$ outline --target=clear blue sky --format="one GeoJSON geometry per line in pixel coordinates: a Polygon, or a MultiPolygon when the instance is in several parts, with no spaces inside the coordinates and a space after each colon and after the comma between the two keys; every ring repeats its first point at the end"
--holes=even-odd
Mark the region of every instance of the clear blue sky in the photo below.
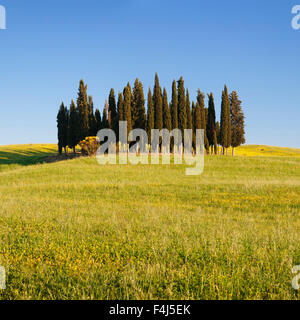
{"type": "Polygon", "coordinates": [[[198,0],[120,0],[116,1],[86,0],[0,0],[0,5],[5,5],[7,12],[7,30],[0,30],[0,109],[0,144],[39,143],[56,143],[56,113],[62,100],[67,104],[76,97],[79,81],[82,77],[87,82],[89,94],[93,95],[96,107],[102,108],[111,87],[121,91],[128,81],[133,82],[137,76],[144,84],[145,92],[154,82],[154,73],[158,72],[161,84],[170,92],[172,79],[177,79],[182,75],[193,99],[198,88],[205,92],[214,92],[216,107],[219,116],[221,92],[225,82],[230,90],[236,90],[241,98],[247,120],[247,143],[300,147],[300,31],[291,29],[292,7],[300,1],[276,0],[212,0],[208,1],[198,0]]]}

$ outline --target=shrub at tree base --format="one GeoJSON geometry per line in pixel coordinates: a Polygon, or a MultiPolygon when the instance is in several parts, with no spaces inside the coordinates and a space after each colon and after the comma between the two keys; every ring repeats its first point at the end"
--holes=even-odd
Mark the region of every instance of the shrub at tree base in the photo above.
{"type": "Polygon", "coordinates": [[[86,137],[84,140],[79,142],[79,146],[80,144],[82,154],[88,156],[92,156],[96,155],[96,153],[100,145],[98,137],[86,137]]]}

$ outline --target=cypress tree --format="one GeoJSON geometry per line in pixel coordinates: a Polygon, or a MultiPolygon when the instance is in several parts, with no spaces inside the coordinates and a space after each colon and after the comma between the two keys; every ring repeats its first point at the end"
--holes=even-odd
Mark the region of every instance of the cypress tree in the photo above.
{"type": "Polygon", "coordinates": [[[222,93],[221,115],[221,119],[220,138],[220,143],[223,148],[223,154],[225,154],[225,148],[226,150],[226,155],[231,143],[231,126],[230,105],[230,100],[228,95],[228,91],[226,85],[222,93]]]}
{"type": "Polygon", "coordinates": [[[88,96],[88,101],[89,119],[89,136],[95,136],[97,134],[96,127],[96,122],[94,114],[94,107],[93,100],[92,96],[88,96]]]}
{"type": "Polygon", "coordinates": [[[137,79],[136,78],[133,90],[132,114],[132,125],[134,129],[146,129],[146,121],[145,102],[143,88],[143,86],[141,82],[137,79]]]}
{"type": "Polygon", "coordinates": [[[62,152],[63,147],[64,149],[66,154],[66,148],[68,144],[68,110],[64,105],[64,103],[62,103],[59,109],[59,111],[57,115],[57,119],[58,137],[58,147],[60,155],[62,152]]]}
{"type": "Polygon", "coordinates": [[[186,99],[185,94],[184,81],[182,77],[181,77],[178,82],[178,128],[182,131],[182,135],[184,138],[184,131],[187,127],[187,123],[186,104],[186,99]]]}
{"type": "Polygon", "coordinates": [[[204,142],[206,151],[209,152],[209,143],[207,137],[206,130],[206,126],[208,114],[208,111],[206,107],[205,109],[205,97],[204,93],[202,93],[200,89],[198,89],[197,100],[198,105],[199,103],[200,109],[200,113],[201,121],[200,119],[201,125],[201,129],[205,130],[204,131],[204,142]]]}
{"type": "Polygon", "coordinates": [[[124,120],[127,121],[127,134],[129,134],[131,132],[132,128],[132,120],[131,109],[132,97],[130,84],[128,83],[123,92],[124,100],[124,120]]]}
{"type": "Polygon", "coordinates": [[[102,128],[102,124],[101,115],[99,109],[96,109],[95,114],[96,130],[96,134],[98,134],[99,130],[103,129],[102,128]]]}
{"type": "Polygon", "coordinates": [[[195,127],[195,116],[196,106],[194,100],[192,103],[192,112],[191,110],[192,115],[192,119],[193,131],[195,127]]]}
{"type": "Polygon", "coordinates": [[[213,146],[215,146],[215,142],[216,138],[215,136],[216,126],[216,116],[215,111],[214,98],[213,93],[211,93],[208,95],[209,101],[207,125],[207,129],[206,129],[209,146],[212,148],[212,154],[213,152],[213,146]]]}
{"type": "Polygon", "coordinates": [[[201,108],[198,100],[195,108],[194,119],[194,131],[196,132],[197,129],[203,129],[202,120],[201,108]]]}
{"type": "Polygon", "coordinates": [[[186,96],[186,106],[187,122],[187,129],[191,129],[193,128],[192,117],[190,101],[189,92],[187,89],[186,96]]]}
{"type": "Polygon", "coordinates": [[[168,101],[167,92],[165,88],[164,87],[163,94],[163,128],[169,130],[167,131],[171,131],[172,129],[172,124],[170,110],[168,101]]]}
{"type": "Polygon", "coordinates": [[[88,96],[88,108],[89,114],[93,114],[94,113],[94,109],[93,98],[92,96],[88,96]]]}
{"type": "Polygon", "coordinates": [[[193,137],[193,147],[195,150],[196,144],[196,131],[195,127],[196,129],[195,123],[196,107],[194,100],[192,103],[192,109],[191,113],[192,117],[192,121],[193,137]]]}
{"type": "Polygon", "coordinates": [[[102,129],[106,129],[110,128],[109,117],[109,109],[107,101],[106,102],[103,110],[102,123],[102,129]]]}
{"type": "Polygon", "coordinates": [[[152,93],[150,87],[149,88],[148,92],[147,109],[147,129],[148,139],[148,143],[151,144],[151,132],[153,128],[154,130],[154,106],[153,102],[152,93]]]}
{"type": "Polygon", "coordinates": [[[216,130],[214,131],[213,150],[215,155],[219,154],[218,153],[218,146],[217,135],[216,130]]]}
{"type": "Polygon", "coordinates": [[[111,128],[116,134],[117,132],[118,122],[117,107],[116,102],[114,89],[113,88],[110,90],[109,99],[109,103],[108,101],[110,117],[111,124],[111,128]]]}
{"type": "Polygon", "coordinates": [[[89,133],[89,114],[87,96],[87,86],[85,85],[83,80],[80,80],[79,88],[78,93],[77,105],[79,116],[79,139],[82,140],[86,138],[84,137],[87,137],[89,133]]]}
{"type": "Polygon", "coordinates": [[[153,93],[154,114],[154,128],[159,130],[163,129],[163,123],[162,104],[162,93],[161,88],[159,83],[159,79],[157,73],[155,75],[155,83],[153,93]]]}
{"type": "Polygon", "coordinates": [[[78,131],[79,127],[78,112],[75,104],[73,100],[72,99],[70,106],[69,118],[68,135],[68,145],[73,151],[75,154],[75,148],[79,141],[78,131]]]}
{"type": "Polygon", "coordinates": [[[172,127],[172,129],[178,129],[178,97],[177,92],[176,81],[174,80],[172,84],[172,94],[171,109],[172,127]]]}
{"type": "Polygon", "coordinates": [[[245,119],[241,104],[243,103],[239,100],[239,99],[238,95],[236,91],[233,91],[230,96],[231,112],[232,137],[231,143],[232,147],[232,154],[234,157],[234,152],[235,148],[245,143],[245,119]]]}
{"type": "Polygon", "coordinates": [[[217,148],[217,154],[219,154],[218,150],[219,152],[220,138],[220,124],[218,120],[216,123],[216,132],[217,148]]]}
{"type": "Polygon", "coordinates": [[[120,121],[124,121],[125,117],[124,116],[124,104],[122,92],[121,94],[119,91],[118,96],[117,110],[118,116],[118,120],[120,121]]]}
{"type": "Polygon", "coordinates": [[[220,144],[220,124],[218,120],[216,123],[216,135],[218,144],[220,144]]]}

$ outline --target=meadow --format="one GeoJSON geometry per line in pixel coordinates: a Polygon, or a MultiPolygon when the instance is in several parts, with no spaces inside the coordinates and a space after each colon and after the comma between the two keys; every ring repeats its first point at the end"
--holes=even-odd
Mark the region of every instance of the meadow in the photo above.
{"type": "Polygon", "coordinates": [[[0,299],[299,299],[299,293],[292,288],[292,267],[300,264],[300,150],[262,146],[244,146],[236,150],[237,157],[206,156],[204,173],[200,176],[185,176],[185,166],[166,165],[152,166],[113,165],[99,166],[94,158],[81,158],[53,163],[42,163],[46,156],[56,153],[56,145],[0,146],[0,264],[7,269],[7,289],[0,291],[0,299]]]}

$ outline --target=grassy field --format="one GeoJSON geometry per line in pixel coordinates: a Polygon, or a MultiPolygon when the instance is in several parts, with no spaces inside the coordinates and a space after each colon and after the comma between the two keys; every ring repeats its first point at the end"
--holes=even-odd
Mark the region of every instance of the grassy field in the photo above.
{"type": "Polygon", "coordinates": [[[204,173],[200,176],[186,176],[184,166],[99,166],[94,158],[83,158],[49,164],[41,164],[44,158],[57,150],[54,145],[12,146],[0,147],[0,264],[7,269],[7,289],[0,292],[0,299],[299,299],[299,293],[292,289],[292,267],[300,264],[300,150],[257,146],[246,146],[237,150],[238,157],[206,156],[204,173]]]}

